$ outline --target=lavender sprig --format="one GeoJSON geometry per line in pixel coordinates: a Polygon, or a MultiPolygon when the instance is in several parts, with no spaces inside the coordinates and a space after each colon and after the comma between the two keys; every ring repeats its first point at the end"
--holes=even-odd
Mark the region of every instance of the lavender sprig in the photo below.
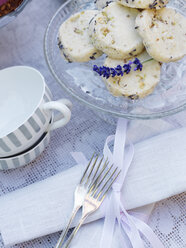
{"type": "MultiPolygon", "coordinates": [[[[142,71],[143,67],[143,63],[147,62],[147,61],[141,62],[140,61],[138,58],[135,58],[134,61],[130,61],[126,64],[122,65],[124,66],[118,65],[114,68],[103,66],[97,67],[99,66],[95,65],[93,66],[93,70],[101,76],[105,77],[107,80],[109,77],[122,76],[125,74],[129,74],[132,69],[132,65],[135,65],[134,70],[135,71],[139,70],[142,71]]],[[[149,61],[153,59],[151,59],[147,60],[149,61]]]]}
{"type": "Polygon", "coordinates": [[[133,65],[134,64],[137,66],[134,68],[134,72],[135,71],[139,70],[142,71],[143,66],[139,59],[138,58],[134,58],[136,59],[133,61],[133,65]]]}

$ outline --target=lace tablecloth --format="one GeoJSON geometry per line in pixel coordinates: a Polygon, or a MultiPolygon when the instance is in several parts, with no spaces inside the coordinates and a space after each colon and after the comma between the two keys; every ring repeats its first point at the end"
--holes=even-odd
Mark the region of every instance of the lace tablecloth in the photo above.
{"type": "MultiPolygon", "coordinates": [[[[0,195],[4,194],[46,178],[70,167],[75,164],[69,153],[72,151],[81,151],[90,157],[93,151],[100,152],[104,145],[105,140],[107,136],[114,133],[115,127],[103,121],[90,110],[81,105],[65,93],[59,85],[54,80],[48,69],[44,58],[43,45],[44,33],[47,25],[50,19],[57,9],[62,4],[63,0],[39,0],[41,1],[33,0],[31,2],[14,22],[0,30],[0,69],[15,65],[28,65],[39,69],[44,76],[56,100],[62,97],[67,97],[72,100],[74,104],[72,118],[70,122],[65,128],[54,131],[52,134],[50,145],[42,155],[34,162],[30,165],[18,170],[4,172],[0,172],[0,195]]],[[[182,248],[186,247],[186,219],[185,214],[186,198],[186,194],[185,193],[157,203],[149,222],[151,226],[163,242],[167,248],[182,248]]],[[[15,246],[20,248],[32,247],[36,248],[51,247],[55,244],[60,234],[54,234],[23,244],[15,246]]],[[[0,247],[4,247],[2,242],[0,237],[0,247]]]]}

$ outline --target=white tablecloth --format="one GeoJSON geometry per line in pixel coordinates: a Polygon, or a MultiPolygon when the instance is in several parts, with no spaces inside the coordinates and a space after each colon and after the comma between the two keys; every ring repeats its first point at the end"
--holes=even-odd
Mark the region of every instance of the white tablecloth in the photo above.
{"type": "MultiPolygon", "coordinates": [[[[64,0],[32,0],[31,2],[14,22],[0,30],[0,69],[10,66],[17,65],[28,65],[39,69],[44,76],[53,94],[55,99],[63,97],[67,97],[73,101],[74,105],[71,122],[64,128],[53,132],[50,145],[44,153],[34,162],[30,165],[18,170],[4,172],[0,172],[0,195],[2,195],[46,178],[70,167],[75,164],[69,153],[72,151],[81,151],[89,157],[95,151],[100,152],[103,148],[106,137],[115,132],[115,127],[108,124],[95,115],[95,113],[81,105],[65,93],[59,85],[55,81],[48,69],[44,58],[43,47],[44,32],[49,21],[52,16],[64,0]]],[[[152,215],[149,223],[154,230],[160,237],[167,248],[186,248],[186,224],[185,211],[186,193],[179,195],[158,203],[152,215]]],[[[53,234],[15,247],[24,248],[22,247],[46,248],[54,246],[60,234],[53,234]]],[[[2,243],[0,237],[0,247],[4,247],[2,243]]]]}

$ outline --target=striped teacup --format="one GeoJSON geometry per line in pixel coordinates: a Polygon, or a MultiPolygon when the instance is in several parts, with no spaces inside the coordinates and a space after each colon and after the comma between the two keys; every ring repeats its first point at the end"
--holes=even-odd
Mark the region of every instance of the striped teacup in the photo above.
{"type": "Polygon", "coordinates": [[[71,112],[69,108],[71,108],[71,102],[66,99],[62,99],[58,101],[52,101],[52,96],[50,91],[46,85],[44,78],[39,71],[33,68],[25,66],[15,66],[0,71],[0,157],[8,157],[24,151],[30,147],[42,136],[44,132],[48,131],[49,124],[53,111],[56,110],[62,114],[60,119],[52,122],[51,130],[61,127],[67,124],[71,117],[71,112]]]}

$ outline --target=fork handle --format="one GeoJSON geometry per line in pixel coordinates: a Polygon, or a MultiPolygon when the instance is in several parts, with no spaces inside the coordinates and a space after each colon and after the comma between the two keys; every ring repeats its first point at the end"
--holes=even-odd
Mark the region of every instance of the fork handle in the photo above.
{"type": "Polygon", "coordinates": [[[71,242],[75,236],[82,225],[87,217],[90,215],[88,213],[87,215],[82,217],[79,222],[79,223],[74,230],[67,241],[64,246],[64,248],[68,248],[71,242]]]}
{"type": "Polygon", "coordinates": [[[67,225],[66,226],[66,227],[62,232],[58,241],[55,247],[56,248],[61,248],[65,238],[68,232],[68,230],[69,230],[72,223],[72,222],[81,206],[76,206],[78,207],[75,207],[73,211],[70,219],[67,225]]]}

